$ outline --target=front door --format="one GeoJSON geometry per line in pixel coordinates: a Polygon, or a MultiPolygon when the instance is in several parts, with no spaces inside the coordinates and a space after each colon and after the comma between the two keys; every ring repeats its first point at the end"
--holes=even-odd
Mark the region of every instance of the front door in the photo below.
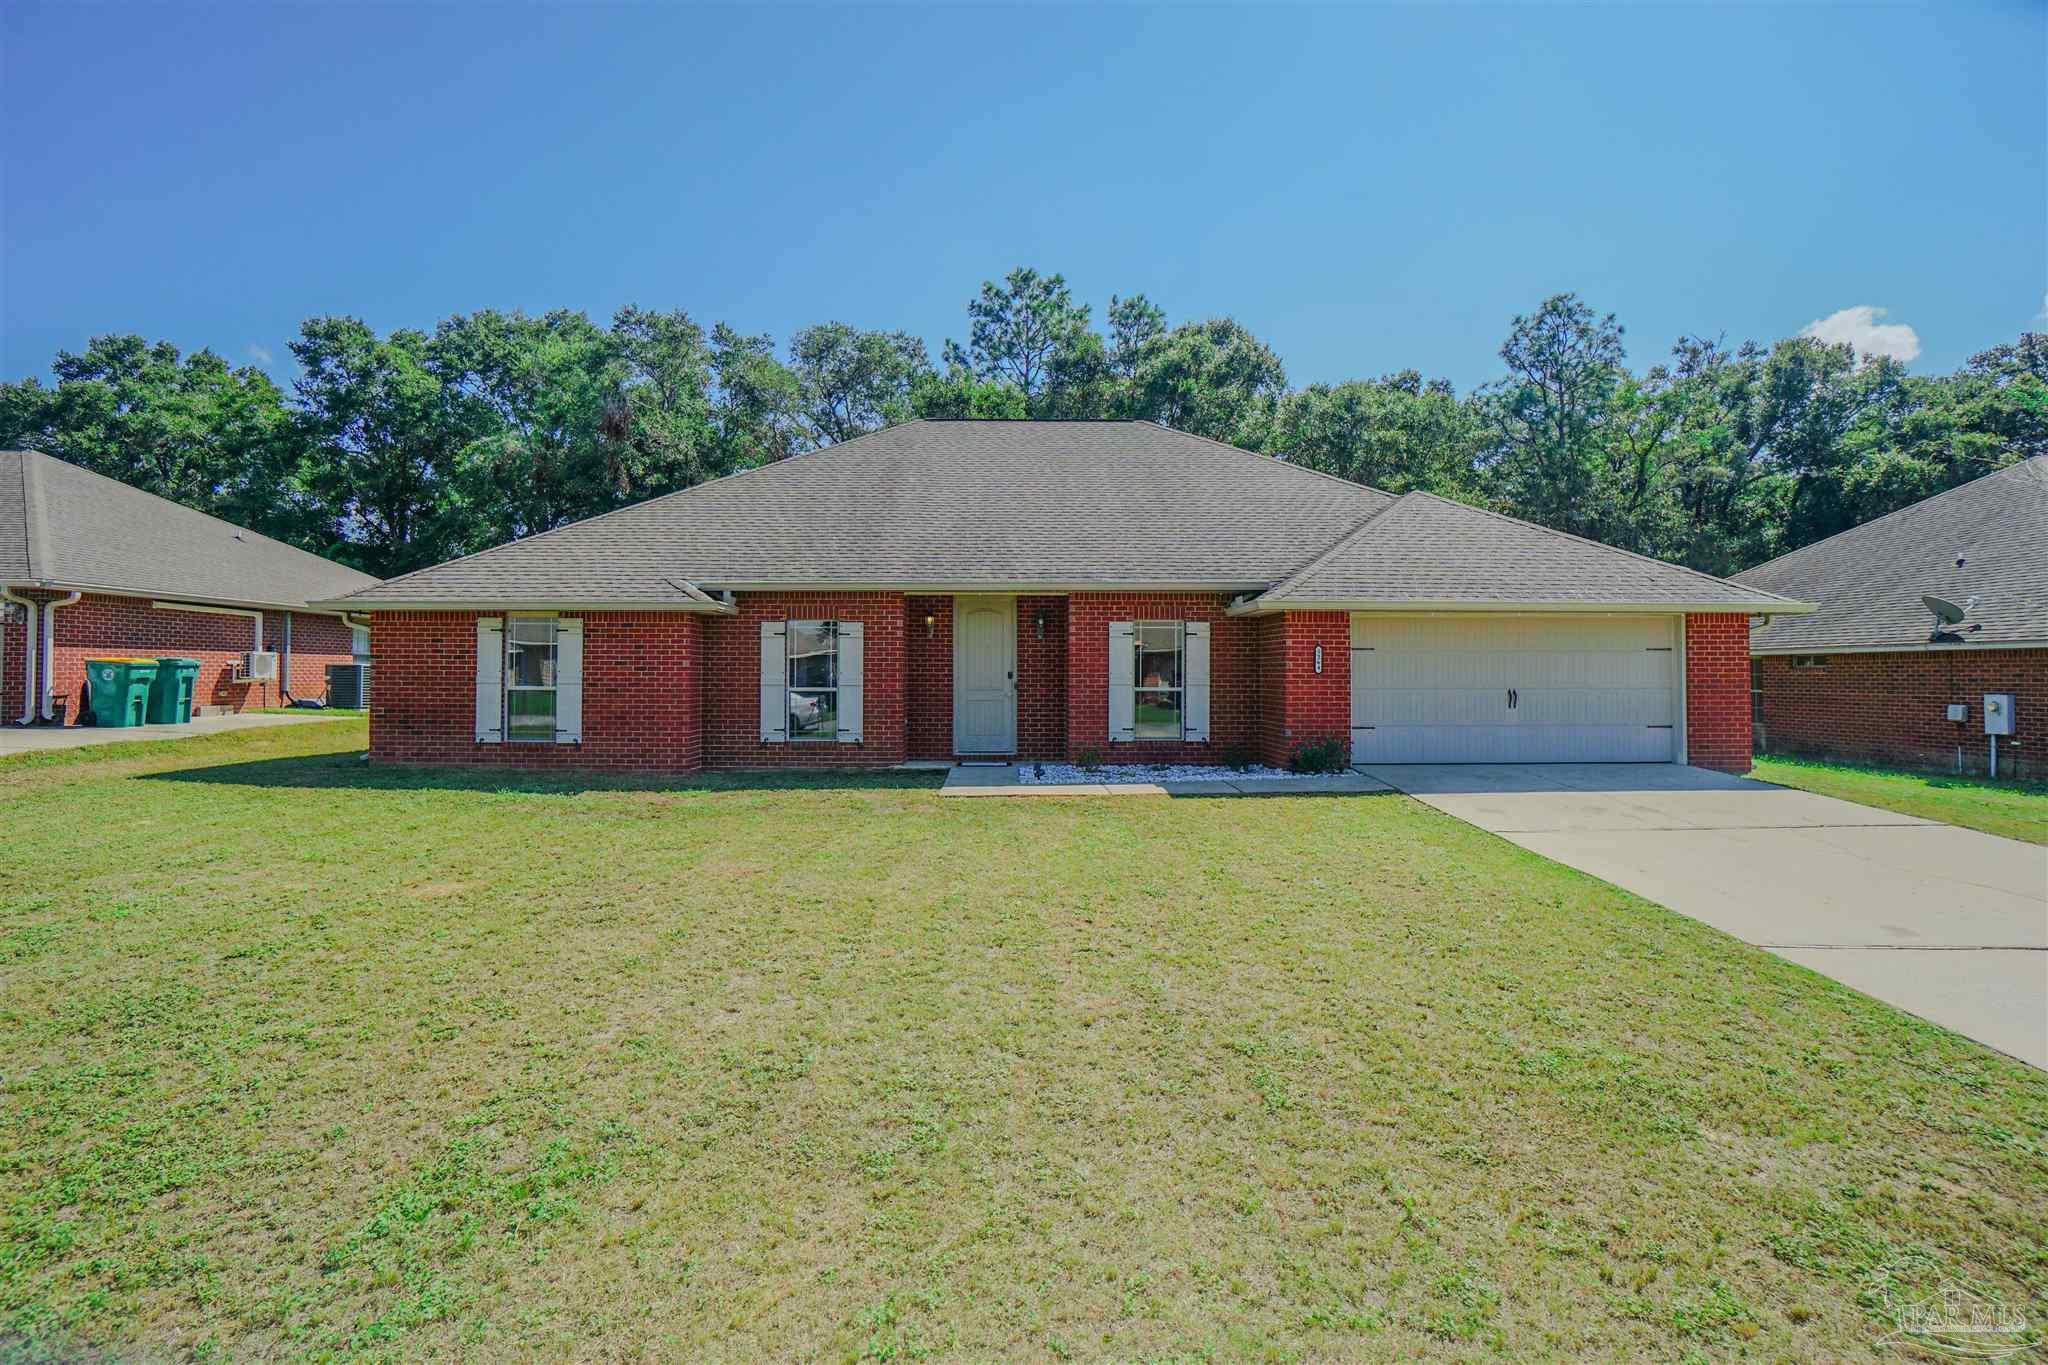
{"type": "Polygon", "coordinates": [[[1015,599],[1011,597],[961,596],[954,600],[954,751],[959,754],[1011,754],[1016,748],[1016,640],[1015,599]]]}

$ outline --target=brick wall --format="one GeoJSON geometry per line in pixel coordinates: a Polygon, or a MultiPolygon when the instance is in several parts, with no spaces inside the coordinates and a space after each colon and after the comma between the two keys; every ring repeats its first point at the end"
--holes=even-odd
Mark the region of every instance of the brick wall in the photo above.
{"type": "Polygon", "coordinates": [[[370,714],[370,754],[374,761],[429,764],[478,763],[505,767],[690,770],[703,763],[702,693],[703,616],[672,612],[570,612],[584,623],[582,744],[480,743],[475,742],[476,626],[477,612],[376,612],[372,617],[373,678],[370,714]]]}
{"type": "Polygon", "coordinates": [[[1751,765],[1748,618],[1742,614],[1694,614],[1685,617],[1686,727],[1687,760],[1691,765],[1738,773],[1746,773],[1751,765]]]}
{"type": "Polygon", "coordinates": [[[2048,779],[2048,650],[1961,650],[1827,655],[1824,669],[1793,669],[1785,656],[1762,656],[1763,721],[1758,738],[1758,751],[1857,761],[1953,772],[1960,744],[1964,772],[1983,773],[1988,767],[1989,745],[1983,731],[1982,696],[1989,691],[2015,694],[2015,736],[1999,739],[2000,774],[2048,779]],[[1946,706],[1953,701],[1968,706],[1966,721],[1947,721],[1946,706]]]}
{"type": "Polygon", "coordinates": [[[1017,755],[1022,759],[1055,761],[1067,757],[1067,669],[1068,603],[1066,597],[1019,597],[1016,604],[1018,637],[1017,755]],[[1039,638],[1038,622],[1044,619],[1044,638],[1039,638]]]}
{"type": "Polygon", "coordinates": [[[1257,742],[1261,762],[1284,768],[1298,743],[1328,737],[1338,737],[1349,757],[1350,715],[1350,633],[1348,612],[1287,612],[1258,618],[1255,646],[1259,696],[1257,742]],[[1316,673],[1314,655],[1317,644],[1323,646],[1323,672],[1316,673]]]}
{"type": "Polygon", "coordinates": [[[952,758],[953,686],[953,598],[949,596],[909,596],[905,601],[908,634],[906,644],[906,699],[907,755],[912,759],[943,760],[952,758]],[[932,618],[928,635],[927,617],[932,618]]]}
{"type": "Polygon", "coordinates": [[[908,633],[907,598],[899,593],[851,592],[847,593],[747,593],[738,595],[739,615],[705,618],[704,762],[714,767],[807,767],[889,765],[907,757],[906,677],[908,633]],[[761,743],[759,716],[761,622],[774,619],[858,620],[864,624],[863,742],[858,745],[821,742],[761,743]]]}
{"type": "Polygon", "coordinates": [[[1066,649],[1066,746],[1070,759],[1085,749],[1098,749],[1109,762],[1215,763],[1228,748],[1252,745],[1257,737],[1258,688],[1253,647],[1256,618],[1226,618],[1227,599],[1219,595],[1185,594],[1077,593],[1068,598],[1066,649]],[[1210,741],[1195,743],[1150,740],[1113,744],[1108,743],[1108,626],[1112,621],[1198,620],[1211,622],[1210,741]]]}
{"type": "MultiPolygon", "coordinates": [[[[199,659],[201,666],[195,689],[194,706],[235,710],[285,704],[278,683],[235,683],[232,676],[243,655],[254,647],[254,621],[244,616],[153,608],[149,599],[87,593],[76,603],[56,611],[51,676],[53,697],[65,701],[68,723],[76,723],[84,709],[87,690],[84,659],[104,655],[178,655],[199,659]]],[[[325,666],[353,659],[351,631],[334,616],[291,612],[293,648],[289,676],[283,680],[296,697],[325,698],[325,666]]],[[[5,626],[4,685],[0,685],[0,723],[12,723],[22,714],[26,624],[18,620],[5,626]]],[[[264,613],[263,648],[282,654],[286,612],[264,613]]],[[[48,602],[69,594],[23,593],[48,602]]]]}

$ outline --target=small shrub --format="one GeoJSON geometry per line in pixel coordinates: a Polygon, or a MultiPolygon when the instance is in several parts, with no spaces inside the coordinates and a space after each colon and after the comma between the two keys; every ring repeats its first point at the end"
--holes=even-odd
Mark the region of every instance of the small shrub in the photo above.
{"type": "Polygon", "coordinates": [[[1104,756],[1102,749],[1095,746],[1084,746],[1076,752],[1076,761],[1078,766],[1087,771],[1098,771],[1103,766],[1104,756]]]}
{"type": "Polygon", "coordinates": [[[1301,741],[1294,747],[1289,762],[1290,770],[1298,773],[1315,774],[1342,772],[1348,765],[1347,745],[1342,737],[1327,736],[1301,741]]]}
{"type": "Polygon", "coordinates": [[[1256,752],[1247,744],[1240,743],[1231,745],[1223,750],[1220,756],[1224,766],[1236,771],[1245,771],[1256,765],[1256,752]]]}

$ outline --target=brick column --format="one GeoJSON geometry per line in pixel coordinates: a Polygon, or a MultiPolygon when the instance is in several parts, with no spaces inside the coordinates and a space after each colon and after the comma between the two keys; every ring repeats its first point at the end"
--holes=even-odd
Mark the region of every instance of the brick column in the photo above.
{"type": "Polygon", "coordinates": [[[1749,627],[1747,615],[1729,613],[1689,614],[1685,621],[1686,725],[1687,763],[1734,773],[1746,773],[1751,767],[1751,707],[1749,681],[1749,627]]]}
{"type": "Polygon", "coordinates": [[[1273,766],[1285,766],[1297,744],[1310,740],[1336,736],[1348,749],[1350,729],[1350,629],[1348,612],[1292,612],[1259,618],[1256,650],[1260,683],[1260,715],[1257,729],[1261,761],[1273,766]],[[1315,649],[1322,646],[1323,666],[1321,673],[1315,671],[1315,649]]]}

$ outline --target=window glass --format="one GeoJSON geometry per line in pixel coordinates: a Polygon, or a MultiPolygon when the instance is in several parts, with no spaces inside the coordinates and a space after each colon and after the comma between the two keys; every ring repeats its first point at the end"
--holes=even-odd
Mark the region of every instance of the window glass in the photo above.
{"type": "Polygon", "coordinates": [[[526,689],[507,691],[508,720],[507,733],[510,739],[553,741],[556,732],[555,693],[552,689],[526,689]]]}
{"type": "Polygon", "coordinates": [[[352,643],[352,654],[358,657],[364,657],[370,655],[370,629],[365,626],[351,627],[352,643]]]}
{"type": "Polygon", "coordinates": [[[791,740],[833,740],[837,739],[837,622],[831,621],[792,621],[787,623],[786,646],[789,719],[788,732],[791,740]]]}
{"type": "Polygon", "coordinates": [[[1134,629],[1135,660],[1133,721],[1136,738],[1180,739],[1183,734],[1183,628],[1180,622],[1139,622],[1134,629]]]}
{"type": "Polygon", "coordinates": [[[1178,688],[1181,684],[1181,626],[1177,623],[1139,623],[1135,632],[1138,655],[1134,677],[1139,688],[1178,688]]]}
{"type": "Polygon", "coordinates": [[[556,621],[552,618],[515,618],[508,619],[505,636],[506,660],[505,672],[506,734],[508,739],[553,742],[556,731],[556,621]]]}

